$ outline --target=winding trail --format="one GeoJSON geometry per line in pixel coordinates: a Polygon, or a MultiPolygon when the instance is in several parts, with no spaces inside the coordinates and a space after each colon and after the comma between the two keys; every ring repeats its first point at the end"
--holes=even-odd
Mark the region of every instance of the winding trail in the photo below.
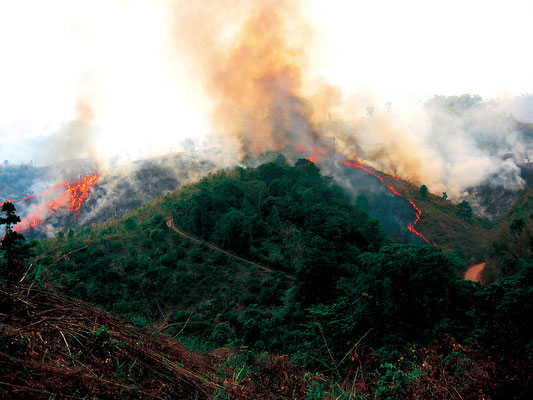
{"type": "MultiPolygon", "coordinates": [[[[274,270],[258,264],[246,259],[240,257],[232,253],[222,249],[210,243],[205,242],[208,247],[216,251],[224,253],[228,256],[238,260],[255,266],[269,273],[273,273],[274,270]]],[[[199,243],[202,241],[184,232],[174,225],[172,218],[167,218],[167,226],[182,236],[187,238],[194,242],[199,243]]],[[[289,279],[294,280],[295,278],[294,276],[283,271],[289,279]]]]}
{"type": "Polygon", "coordinates": [[[478,282],[482,283],[481,282],[481,273],[485,267],[487,263],[481,263],[479,264],[473,265],[468,268],[466,272],[464,277],[466,280],[470,280],[478,282]]]}

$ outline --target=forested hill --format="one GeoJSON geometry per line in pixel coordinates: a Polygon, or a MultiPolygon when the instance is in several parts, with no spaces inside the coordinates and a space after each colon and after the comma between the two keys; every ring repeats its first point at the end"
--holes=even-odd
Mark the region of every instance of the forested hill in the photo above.
{"type": "Polygon", "coordinates": [[[286,273],[296,276],[297,288],[293,293],[298,301],[308,305],[327,301],[333,295],[336,283],[346,266],[355,262],[361,252],[377,251],[387,240],[378,222],[370,218],[360,207],[351,205],[349,200],[331,178],[321,176],[318,167],[303,159],[292,168],[282,158],[255,168],[235,168],[208,175],[196,184],[187,186],[148,205],[120,220],[107,222],[98,229],[86,228],[77,232],[71,231],[54,239],[41,242],[36,262],[47,266],[62,255],[73,252],[46,270],[45,275],[58,282],[72,293],[123,314],[137,314],[148,319],[160,316],[158,306],[187,313],[191,306],[198,308],[209,299],[210,308],[216,302],[236,310],[252,301],[268,308],[272,304],[280,305],[284,289],[295,284],[293,280],[285,278],[286,273]],[[211,249],[204,243],[197,244],[168,228],[167,220],[172,220],[180,229],[275,271],[270,273],[211,249]]]}
{"type": "Polygon", "coordinates": [[[527,257],[516,261],[512,276],[502,277],[488,287],[462,279],[465,266],[461,258],[431,245],[395,244],[388,239],[379,223],[350,201],[333,179],[322,175],[316,165],[304,158],[291,167],[282,156],[256,168],[236,167],[208,175],[200,181],[165,196],[118,220],[108,221],[101,226],[63,233],[52,239],[40,241],[34,248],[31,277],[37,285],[55,285],[70,295],[98,305],[141,326],[158,327],[157,332],[178,337],[184,345],[203,351],[223,346],[247,353],[241,378],[250,377],[265,354],[283,355],[295,364],[325,378],[319,382],[310,382],[305,398],[378,398],[383,399],[436,397],[453,399],[522,398],[531,392],[533,338],[531,320],[523,318],[533,310],[533,263],[527,257]],[[172,229],[174,225],[199,241],[191,240],[172,229]]]}

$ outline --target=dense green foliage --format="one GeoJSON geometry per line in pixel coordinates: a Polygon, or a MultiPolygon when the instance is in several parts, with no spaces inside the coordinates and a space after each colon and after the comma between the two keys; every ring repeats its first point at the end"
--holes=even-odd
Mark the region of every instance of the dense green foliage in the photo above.
{"type": "Polygon", "coordinates": [[[354,261],[359,253],[366,251],[376,251],[385,240],[384,233],[376,220],[371,219],[361,208],[351,205],[348,198],[331,178],[321,176],[318,168],[308,160],[299,160],[293,168],[287,165],[282,156],[274,161],[255,168],[237,168],[204,178],[195,187],[193,193],[182,193],[172,210],[175,223],[187,231],[239,254],[250,257],[274,268],[297,274],[299,284],[298,299],[307,304],[327,301],[340,273],[340,265],[354,261]]]}
{"type": "MultiPolygon", "coordinates": [[[[282,157],[255,168],[237,167],[209,175],[196,184],[164,197],[118,221],[109,222],[98,228],[72,232],[40,243],[40,254],[34,262],[47,266],[46,273],[37,270],[36,278],[61,284],[69,293],[100,305],[115,313],[132,318],[141,324],[151,322],[167,333],[179,334],[197,347],[243,344],[253,349],[290,355],[293,360],[341,377],[352,367],[354,348],[373,348],[381,361],[374,367],[383,378],[382,386],[404,385],[418,378],[416,370],[394,364],[411,347],[429,346],[437,340],[452,336],[461,343],[511,354],[513,340],[528,352],[512,356],[527,357],[532,349],[531,323],[522,317],[533,310],[532,260],[516,259],[514,273],[486,288],[462,278],[464,262],[452,253],[444,253],[434,246],[393,244],[386,238],[381,227],[358,206],[354,205],[331,178],[321,176],[319,169],[307,160],[300,160],[291,168],[282,157]],[[207,241],[266,267],[261,269],[208,247],[207,241]],[[169,229],[167,222],[170,218],[181,229],[206,241],[198,244],[169,229]]],[[[526,235],[528,225],[518,222],[513,225],[515,235],[526,235]]],[[[397,393],[403,393],[403,386],[398,386],[397,393]]]]}
{"type": "Polygon", "coordinates": [[[426,200],[428,199],[429,191],[429,190],[426,185],[422,185],[420,188],[420,194],[422,198],[426,200]]]}
{"type": "Polygon", "coordinates": [[[118,224],[105,227],[98,231],[88,228],[78,233],[70,232],[63,237],[42,243],[46,256],[39,260],[42,264],[53,265],[40,278],[58,282],[71,294],[100,305],[117,314],[129,317],[142,325],[166,318],[164,324],[173,326],[168,332],[179,331],[182,323],[192,316],[189,324],[197,331],[209,335],[212,328],[212,322],[220,309],[234,310],[241,304],[246,304],[249,295],[261,300],[261,305],[267,307],[273,303],[279,303],[279,296],[287,284],[282,273],[267,274],[243,267],[223,254],[216,253],[203,244],[198,245],[170,230],[162,214],[157,214],[141,223],[134,217],[130,217],[118,224]],[[60,253],[70,253],[68,257],[61,258],[60,253]]]}

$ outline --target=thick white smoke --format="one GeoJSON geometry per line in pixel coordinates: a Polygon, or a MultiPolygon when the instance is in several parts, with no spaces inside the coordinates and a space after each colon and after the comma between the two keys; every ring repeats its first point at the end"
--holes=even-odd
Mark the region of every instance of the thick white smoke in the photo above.
{"type": "Polygon", "coordinates": [[[355,120],[335,125],[332,132],[347,152],[388,173],[394,173],[419,185],[424,184],[437,194],[445,192],[456,201],[467,196],[467,190],[480,184],[500,186],[508,190],[518,190],[523,186],[519,165],[521,161],[531,158],[531,145],[525,135],[519,131],[516,119],[506,112],[495,102],[483,102],[479,96],[462,95],[448,97],[436,96],[425,103],[401,107],[390,105],[378,108],[355,120]]]}

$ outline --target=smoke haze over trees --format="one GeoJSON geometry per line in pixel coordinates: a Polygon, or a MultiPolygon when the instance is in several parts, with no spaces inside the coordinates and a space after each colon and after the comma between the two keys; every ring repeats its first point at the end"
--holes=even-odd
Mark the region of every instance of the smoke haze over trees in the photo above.
{"type": "MultiPolygon", "coordinates": [[[[517,125],[517,120],[529,121],[530,96],[510,97],[494,100],[484,94],[485,102],[471,90],[472,95],[440,96],[438,88],[412,103],[374,94],[371,88],[350,90],[323,74],[317,59],[328,53],[326,37],[337,37],[334,30],[325,32],[315,3],[278,0],[267,2],[254,0],[244,1],[205,1],[195,3],[162,1],[152,7],[147,3],[109,4],[102,14],[101,5],[67,8],[51,17],[56,23],[57,31],[43,30],[43,35],[53,35],[48,45],[53,55],[72,54],[80,63],[62,65],[58,87],[61,98],[49,113],[54,120],[23,118],[14,112],[15,120],[0,122],[2,159],[35,160],[38,165],[87,156],[103,173],[111,157],[138,159],[166,153],[178,149],[183,139],[192,137],[212,149],[215,141],[221,151],[211,160],[221,167],[252,156],[257,145],[262,151],[282,145],[318,146],[332,137],[336,139],[336,151],[358,159],[386,173],[394,173],[418,185],[425,184],[433,194],[445,191],[455,202],[468,198],[477,211],[492,216],[494,212],[476,196],[480,185],[512,192],[523,186],[519,165],[531,156],[531,136],[522,134],[528,125],[517,125]],[[153,30],[136,30],[140,20],[153,30]],[[117,14],[121,22],[120,35],[114,27],[117,14]],[[109,15],[103,22],[95,16],[109,15]]],[[[52,93],[51,87],[35,83],[35,100],[44,109],[44,98],[52,93]]],[[[507,10],[487,8],[487,20],[469,22],[482,24],[519,6],[513,3],[507,10]]],[[[413,3],[398,11],[417,24],[423,24],[423,18],[414,18],[408,11],[413,3]]],[[[358,6],[359,18],[366,14],[373,17],[375,8],[358,6]]],[[[56,73],[45,63],[37,76],[56,73]]],[[[372,65],[372,58],[355,52],[363,64],[372,65]]],[[[333,4],[322,12],[324,19],[340,5],[333,4]]],[[[352,44],[343,43],[345,54],[355,53],[352,44]]],[[[14,6],[5,11],[16,17],[21,10],[14,6]]],[[[381,38],[369,37],[368,41],[387,45],[381,38]]],[[[451,33],[447,35],[457,47],[461,43],[451,33]]],[[[444,11],[452,13],[456,5],[452,1],[444,11]]],[[[522,28],[516,23],[508,32],[522,28]]],[[[413,69],[417,67],[414,59],[409,61],[413,69]]],[[[437,34],[429,29],[428,38],[437,34]]],[[[353,77],[362,79],[354,69],[353,77]]],[[[346,17],[338,15],[339,24],[346,17]]],[[[371,44],[360,43],[364,49],[371,44]]],[[[43,21],[33,21],[40,27],[43,21]]]]}

